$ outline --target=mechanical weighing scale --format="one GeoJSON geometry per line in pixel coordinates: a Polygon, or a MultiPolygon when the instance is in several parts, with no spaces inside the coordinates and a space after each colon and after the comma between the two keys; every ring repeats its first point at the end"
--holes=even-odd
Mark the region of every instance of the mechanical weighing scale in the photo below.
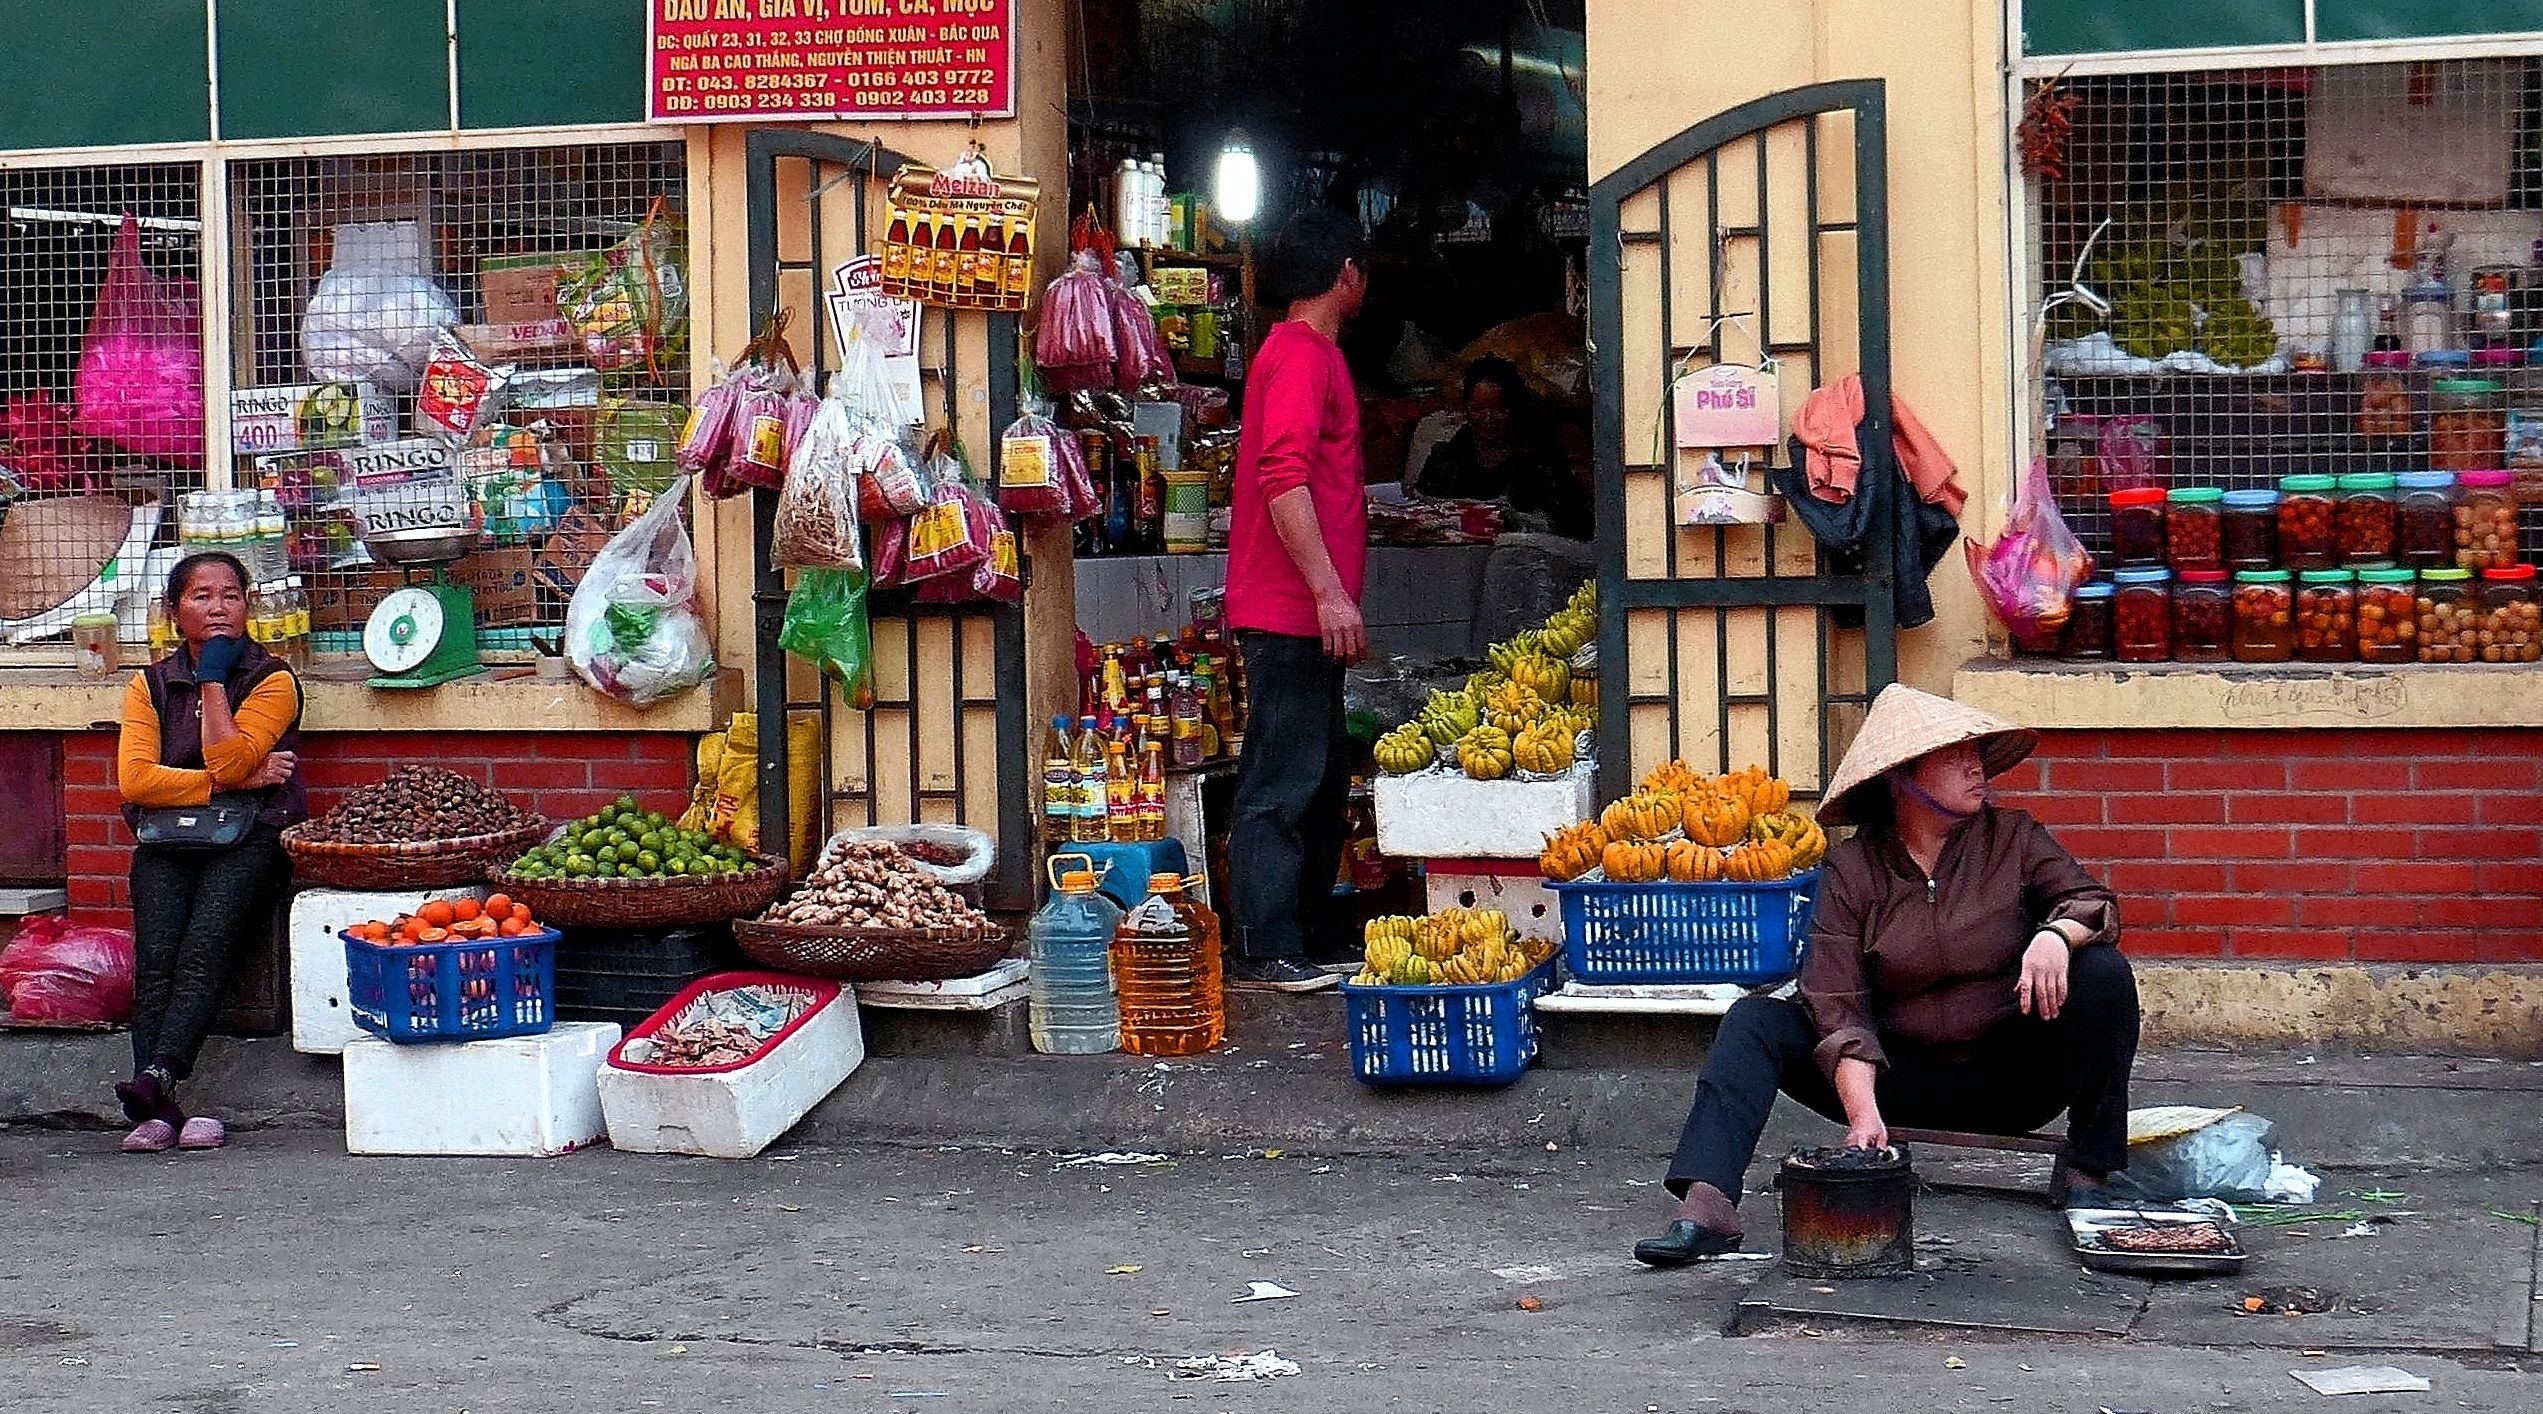
{"type": "Polygon", "coordinates": [[[387,689],[427,688],[480,674],[473,590],[448,578],[447,567],[474,549],[482,527],[456,482],[421,482],[362,496],[355,505],[355,519],[364,545],[374,560],[406,570],[410,582],[390,592],[370,614],[363,629],[363,652],[378,674],[366,680],[369,687],[387,689]],[[414,582],[417,570],[428,572],[423,582],[414,582]]]}

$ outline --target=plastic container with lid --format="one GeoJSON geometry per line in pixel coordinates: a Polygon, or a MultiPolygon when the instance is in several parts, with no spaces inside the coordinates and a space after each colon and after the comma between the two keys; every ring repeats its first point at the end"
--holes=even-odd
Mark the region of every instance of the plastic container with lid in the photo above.
{"type": "Polygon", "coordinates": [[[2185,571],[2180,574],[2173,593],[2173,650],[2176,661],[2203,663],[2228,661],[2231,657],[2232,592],[2229,573],[2219,569],[2185,571]]]}
{"type": "Polygon", "coordinates": [[[2456,548],[2456,473],[2443,471],[2409,471],[2395,476],[2398,503],[2395,559],[2401,564],[2415,569],[2437,567],[2453,562],[2456,548]]]}
{"type": "Polygon", "coordinates": [[[2238,662],[2269,663],[2290,661],[2295,651],[2293,574],[2283,569],[2241,571],[2235,575],[2234,594],[2233,658],[2238,662]]]}
{"type": "Polygon", "coordinates": [[[2335,519],[2336,477],[2320,474],[2299,474],[2282,478],[2279,484],[2278,523],[2278,548],[2282,566],[2295,570],[2336,567],[2340,562],[2335,519]]]}
{"type": "Polygon", "coordinates": [[[1051,898],[1029,923],[1029,1031],[1034,1049],[1046,1054],[1101,1054],[1121,1049],[1120,1011],[1110,972],[1110,951],[1124,911],[1100,890],[1088,855],[1054,855],[1049,868],[1076,861],[1081,867],[1057,875],[1051,898]]]}
{"type": "Polygon", "coordinates": [[[2393,561],[2396,532],[2396,478],[2392,473],[2372,472],[2339,476],[2336,484],[2340,497],[2335,513],[2336,539],[2343,564],[2354,566],[2393,561]]]}
{"type": "Polygon", "coordinates": [[[2481,619],[2479,629],[2481,661],[2502,663],[2529,663],[2543,660],[2543,606],[2537,606],[2535,566],[2515,563],[2483,569],[2480,590],[2481,619]]]}
{"type": "Polygon", "coordinates": [[[2417,655],[2421,663],[2470,663],[2480,660],[2479,622],[2481,613],[2471,571],[2451,567],[2424,571],[2419,577],[2417,601],[2417,655]]]}
{"type": "Polygon", "coordinates": [[[2416,417],[2408,372],[2409,356],[2398,350],[2378,350],[2366,354],[2356,424],[2357,435],[2373,443],[2387,443],[2410,438],[2416,430],[2416,417]]]}
{"type": "Polygon", "coordinates": [[[2102,661],[2112,658],[2114,633],[2114,585],[2105,581],[2091,581],[2077,587],[2072,596],[2070,613],[2062,632],[2061,652],[2067,658],[2085,661],[2102,661]]]}
{"type": "Polygon", "coordinates": [[[2481,570],[2515,564],[2519,559],[2519,502],[2512,470],[2486,469],[2461,473],[2459,496],[2451,509],[2452,525],[2451,562],[2462,569],[2481,570]]]}
{"type": "Polygon", "coordinates": [[[2272,489],[2243,489],[2223,492],[2221,517],[2224,567],[2233,570],[2271,568],[2278,563],[2277,510],[2281,496],[2272,489]]]}
{"type": "Polygon", "coordinates": [[[2160,567],[2130,567],[2114,572],[2114,650],[2117,661],[2137,663],[2162,662],[2171,658],[2171,571],[2160,567]]]}
{"type": "Polygon", "coordinates": [[[2223,567],[2221,517],[2224,491],[2211,485],[2174,488],[2167,493],[2164,510],[2167,562],[2176,573],[2223,567]]]}
{"type": "Polygon", "coordinates": [[[1182,876],[1163,872],[1151,877],[1149,895],[1127,914],[1115,932],[1111,965],[1118,989],[1122,1048],[1136,1055],[1179,1056],[1207,1052],[1224,1038],[1224,1013],[1220,971],[1212,928],[1206,928],[1184,897],[1182,876]]]}
{"type": "Polygon", "coordinates": [[[2163,565],[2166,553],[2165,525],[2166,491],[2153,487],[2134,487],[2109,493],[2113,553],[2118,564],[2128,566],[2163,565]]]}
{"type": "Polygon", "coordinates": [[[2407,663],[2417,659],[2416,636],[2417,612],[2414,571],[2404,568],[2369,568],[2358,570],[2356,625],[2358,656],[2364,662],[2382,664],[2407,663]]]}
{"type": "Polygon", "coordinates": [[[2439,377],[2430,384],[2430,464],[2433,469],[2460,472],[2498,467],[2504,460],[2506,417],[2504,385],[2493,378],[2439,377]]]}
{"type": "Polygon", "coordinates": [[[2298,656],[2309,662],[2354,662],[2358,655],[2356,628],[2357,592],[2354,572],[2343,569],[2304,571],[2299,577],[2296,606],[2298,656]]]}

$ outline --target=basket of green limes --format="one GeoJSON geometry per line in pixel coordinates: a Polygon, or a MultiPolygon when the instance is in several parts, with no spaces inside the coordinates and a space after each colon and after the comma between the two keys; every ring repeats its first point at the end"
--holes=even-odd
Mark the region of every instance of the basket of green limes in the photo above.
{"type": "Polygon", "coordinates": [[[510,863],[489,869],[488,877],[551,924],[582,927],[667,928],[721,922],[758,913],[776,899],[787,879],[785,863],[683,828],[642,806],[630,795],[556,831],[547,841],[510,863]]]}

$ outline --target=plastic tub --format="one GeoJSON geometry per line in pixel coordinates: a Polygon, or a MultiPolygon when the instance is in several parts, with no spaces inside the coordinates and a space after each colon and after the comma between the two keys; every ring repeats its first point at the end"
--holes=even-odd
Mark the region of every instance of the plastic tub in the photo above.
{"type": "Polygon", "coordinates": [[[1799,972],[1821,872],[1814,868],[1788,880],[1760,884],[1723,882],[1628,884],[1589,882],[1552,885],[1562,901],[1565,963],[1574,979],[1591,984],[1774,984],[1799,972]]]}
{"type": "Polygon", "coordinates": [[[1488,984],[1399,986],[1345,982],[1342,987],[1354,1076],[1368,1085],[1506,1084],[1516,1079],[1535,1058],[1539,1044],[1532,1002],[1553,986],[1554,970],[1550,963],[1511,981],[1488,984]]]}

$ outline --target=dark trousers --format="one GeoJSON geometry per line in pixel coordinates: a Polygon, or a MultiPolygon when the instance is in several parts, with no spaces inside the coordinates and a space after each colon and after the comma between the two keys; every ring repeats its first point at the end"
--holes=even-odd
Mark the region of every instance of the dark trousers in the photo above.
{"type": "MultiPolygon", "coordinates": [[[[2126,1167],[2127,1084],[2139,1032],[2139,1006],[2132,970],[2116,946],[2091,946],[2071,955],[2068,1000],[2054,1021],[2023,1016],[1986,1037],[1965,1057],[1941,1061],[1893,1051],[1876,1081],[1875,1098],[1885,1124],[2001,1135],[2030,1134],[2063,1111],[2069,1114],[2065,1155],[2072,1167],[2095,1175],[2126,1167]]],[[[1752,995],[1735,1003],[1723,1019],[1670,1168],[1667,1185],[1682,1196],[1690,1182],[1706,1182],[1734,1200],[1779,1090],[1829,1119],[1845,1122],[1838,1094],[1814,1056],[1819,1037],[1804,1008],[1794,1002],[1752,995]]]]}
{"type": "Polygon", "coordinates": [[[179,1080],[189,1076],[214,1014],[240,938],[270,926],[274,907],[291,868],[276,829],[260,825],[236,847],[210,852],[171,851],[137,846],[129,874],[134,919],[136,966],[135,1010],[131,1029],[136,1070],[158,1063],[179,1080]]]}
{"type": "Polygon", "coordinates": [[[1250,959],[1303,958],[1310,926],[1330,907],[1344,843],[1352,751],[1344,726],[1344,667],[1326,655],[1317,639],[1246,630],[1237,637],[1246,673],[1249,715],[1236,786],[1230,844],[1232,940],[1235,954],[1250,959]]]}

